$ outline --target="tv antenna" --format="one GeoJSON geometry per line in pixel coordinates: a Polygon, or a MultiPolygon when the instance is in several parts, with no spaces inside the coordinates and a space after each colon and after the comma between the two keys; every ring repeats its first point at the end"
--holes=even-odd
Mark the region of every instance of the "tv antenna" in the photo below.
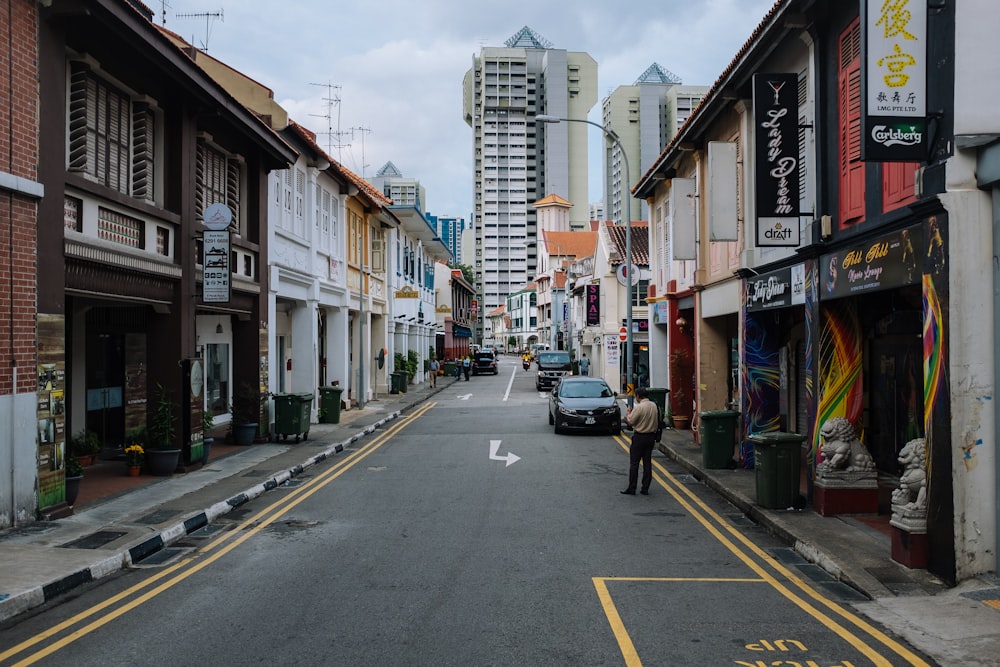
{"type": "Polygon", "coordinates": [[[214,12],[204,12],[184,13],[176,14],[175,17],[182,19],[188,18],[205,19],[205,39],[202,43],[201,51],[208,52],[208,42],[211,35],[211,29],[212,23],[216,18],[224,23],[224,9],[214,12]]]}
{"type": "Polygon", "coordinates": [[[327,88],[327,96],[322,98],[326,105],[326,114],[310,114],[310,116],[325,118],[327,121],[327,131],[320,134],[326,134],[327,138],[327,153],[332,156],[332,150],[335,146],[338,151],[338,162],[343,163],[342,156],[342,149],[350,144],[341,143],[343,137],[350,133],[340,131],[340,107],[341,99],[340,94],[341,86],[333,84],[329,82],[325,84],[319,83],[313,83],[309,85],[319,86],[327,88]],[[332,110],[333,106],[337,106],[337,130],[334,131],[332,125],[332,110]],[[337,144],[332,144],[334,137],[337,141],[337,144]]]}
{"type": "Polygon", "coordinates": [[[361,155],[361,175],[362,179],[365,179],[365,168],[368,166],[365,162],[365,134],[370,134],[373,130],[362,126],[349,128],[352,133],[356,132],[361,135],[361,144],[362,148],[361,155]]]}

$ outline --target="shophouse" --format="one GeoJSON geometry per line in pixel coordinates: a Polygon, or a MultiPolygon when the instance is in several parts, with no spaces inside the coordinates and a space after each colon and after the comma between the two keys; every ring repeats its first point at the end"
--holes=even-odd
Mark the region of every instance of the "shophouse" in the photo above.
{"type": "Polygon", "coordinates": [[[654,248],[668,259],[693,259],[691,318],[684,310],[682,263],[667,261],[656,279],[657,321],[662,323],[668,358],[683,342],[679,322],[693,326],[695,406],[701,410],[719,408],[732,396],[739,411],[740,461],[750,467],[755,454],[749,434],[789,430],[804,436],[802,495],[820,514],[860,513],[884,518],[892,525],[892,557],[912,567],[926,567],[950,582],[996,569],[996,506],[975,499],[996,496],[997,470],[993,409],[982,409],[984,394],[992,394],[995,346],[983,314],[993,305],[980,268],[990,264],[993,248],[989,166],[998,126],[985,110],[993,104],[975,84],[997,60],[995,43],[980,27],[984,16],[998,16],[994,5],[909,2],[905,12],[888,3],[866,1],[856,4],[786,0],[777,2],[657,162],[638,180],[633,193],[651,202],[654,248]],[[860,440],[871,459],[871,488],[831,482],[824,442],[860,440]],[[906,504],[899,505],[902,472],[925,474],[926,486],[906,504]],[[717,376],[720,367],[739,381],[717,376]]]}
{"type": "Polygon", "coordinates": [[[450,360],[461,358],[470,353],[471,347],[473,315],[472,306],[476,299],[475,289],[465,280],[462,270],[452,268],[438,261],[434,264],[435,320],[435,350],[439,359],[450,360]]]}
{"type": "MultiPolygon", "coordinates": [[[[207,367],[197,325],[200,317],[213,316],[229,335],[225,395],[239,400],[232,387],[245,387],[260,411],[260,396],[268,387],[267,173],[295,160],[294,152],[263,122],[222,88],[152,24],[150,13],[138,3],[97,0],[86,5],[52,2],[39,9],[39,179],[46,191],[39,208],[38,256],[47,259],[38,274],[38,366],[47,378],[38,387],[40,458],[60,462],[69,435],[85,431],[95,432],[104,450],[120,448],[128,432],[143,428],[160,398],[170,403],[178,420],[174,444],[183,451],[181,463],[199,458],[203,374],[222,370],[207,367]]],[[[39,506],[46,509],[62,502],[61,471],[53,464],[54,475],[39,475],[39,506]]]]}

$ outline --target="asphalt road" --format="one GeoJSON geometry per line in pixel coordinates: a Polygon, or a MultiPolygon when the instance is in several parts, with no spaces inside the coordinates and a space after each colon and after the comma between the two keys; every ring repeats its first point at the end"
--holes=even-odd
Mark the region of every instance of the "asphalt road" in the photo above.
{"type": "Polygon", "coordinates": [[[203,537],[191,537],[175,560],[130,571],[81,590],[4,630],[0,649],[35,640],[35,651],[18,655],[48,665],[241,665],[266,663],[314,665],[799,665],[834,666],[929,664],[850,611],[851,591],[811,580],[809,567],[794,565],[790,550],[658,455],[651,495],[621,496],[627,478],[627,437],[555,435],[547,419],[547,401],[514,357],[501,357],[501,374],[453,383],[426,405],[296,480],[296,484],[267,494],[230,514],[203,537]],[[64,630],[57,624],[85,613],[64,630]]]}

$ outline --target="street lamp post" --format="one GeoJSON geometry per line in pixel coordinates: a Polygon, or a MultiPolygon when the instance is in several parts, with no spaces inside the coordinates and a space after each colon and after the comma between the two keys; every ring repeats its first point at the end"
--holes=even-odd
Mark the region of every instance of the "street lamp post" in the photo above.
{"type": "MultiPolygon", "coordinates": [[[[626,236],[626,280],[628,287],[626,305],[626,382],[634,385],[633,370],[633,324],[632,291],[632,273],[633,269],[631,243],[631,221],[630,206],[631,192],[627,191],[624,205],[626,236]]],[[[547,124],[565,122],[577,122],[589,124],[600,129],[607,139],[613,142],[618,149],[622,159],[624,171],[624,182],[628,190],[630,181],[629,167],[626,153],[617,134],[611,129],[590,120],[562,118],[549,115],[539,114],[535,116],[535,121],[547,124]]],[[[627,404],[631,407],[633,403],[633,396],[629,395],[627,404]]]]}

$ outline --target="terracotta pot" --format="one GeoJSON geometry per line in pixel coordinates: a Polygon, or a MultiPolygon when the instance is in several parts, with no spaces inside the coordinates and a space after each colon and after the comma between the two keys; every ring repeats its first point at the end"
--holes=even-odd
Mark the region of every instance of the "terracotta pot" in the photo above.
{"type": "Polygon", "coordinates": [[[673,424],[675,429],[687,429],[690,418],[685,416],[673,416],[672,418],[673,424]]]}
{"type": "Polygon", "coordinates": [[[141,466],[137,465],[128,465],[128,475],[134,477],[139,476],[141,472],[141,466]]]}

